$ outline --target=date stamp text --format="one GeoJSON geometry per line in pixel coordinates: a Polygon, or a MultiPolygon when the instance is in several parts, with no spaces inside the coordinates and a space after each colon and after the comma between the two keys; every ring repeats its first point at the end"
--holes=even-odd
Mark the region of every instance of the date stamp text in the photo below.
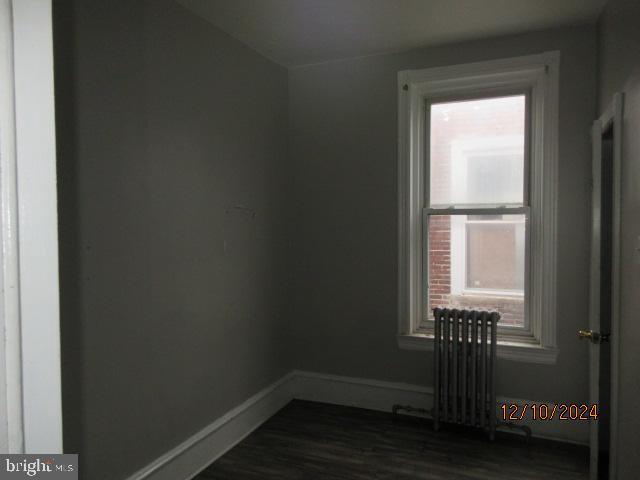
{"type": "Polygon", "coordinates": [[[500,405],[501,416],[504,421],[521,421],[527,419],[545,421],[557,419],[563,421],[582,421],[597,420],[599,413],[597,404],[580,404],[570,403],[564,404],[526,403],[520,404],[510,403],[512,404],[504,403],[500,405]]]}

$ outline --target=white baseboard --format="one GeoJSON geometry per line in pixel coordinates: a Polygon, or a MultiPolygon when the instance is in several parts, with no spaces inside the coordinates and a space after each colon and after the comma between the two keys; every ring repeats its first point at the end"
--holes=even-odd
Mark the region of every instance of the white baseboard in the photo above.
{"type": "Polygon", "coordinates": [[[233,447],[293,399],[290,389],[294,372],[290,372],[274,383],[254,395],[206,427],[148,465],[127,478],[127,480],[165,480],[190,479],[233,447]]]}
{"type": "Polygon", "coordinates": [[[363,408],[373,410],[391,412],[393,404],[411,405],[418,407],[431,407],[432,388],[408,384],[325,374],[302,371],[294,371],[291,389],[296,399],[314,401],[363,408]]]}
{"type": "MultiPolygon", "coordinates": [[[[300,371],[295,371],[291,381],[294,398],[390,412],[394,404],[407,405],[420,408],[430,409],[433,405],[433,388],[409,384],[356,378],[300,371]]],[[[587,421],[562,421],[557,418],[544,421],[531,419],[531,415],[526,415],[522,421],[512,422],[531,428],[533,437],[584,445],[588,445],[589,435],[589,425],[587,421]]],[[[498,420],[502,418],[501,405],[547,404],[551,412],[553,402],[536,400],[538,401],[497,396],[498,420]]]]}
{"type": "MultiPolygon", "coordinates": [[[[126,480],[163,480],[190,479],[233,447],[293,399],[308,400],[389,412],[394,404],[408,405],[429,409],[434,401],[432,388],[417,385],[299,371],[292,371],[276,382],[262,390],[203,429],[131,476],[126,480]]],[[[579,444],[588,445],[588,423],[577,421],[533,421],[528,419],[521,422],[532,429],[534,437],[544,438],[579,444]]],[[[498,404],[552,403],[499,397],[498,404]]]]}

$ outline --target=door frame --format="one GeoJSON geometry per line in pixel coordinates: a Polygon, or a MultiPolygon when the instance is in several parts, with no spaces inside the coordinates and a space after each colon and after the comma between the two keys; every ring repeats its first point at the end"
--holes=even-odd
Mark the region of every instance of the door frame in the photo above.
{"type": "MultiPolygon", "coordinates": [[[[610,426],[609,479],[614,480],[617,474],[617,441],[619,369],[619,327],[620,305],[620,222],[621,200],[623,102],[624,98],[622,93],[616,93],[610,105],[599,119],[595,120],[592,127],[592,221],[590,275],[590,302],[589,325],[591,329],[598,328],[600,321],[600,247],[601,189],[602,135],[613,126],[612,225],[611,282],[611,328],[610,345],[611,371],[609,420],[610,426]]],[[[590,343],[589,368],[589,394],[591,403],[599,400],[599,373],[598,369],[600,357],[598,346],[590,343]]],[[[597,480],[598,443],[598,422],[591,419],[590,426],[590,480],[597,480]]]]}
{"type": "Polygon", "coordinates": [[[62,453],[62,423],[58,257],[56,162],[53,62],[52,11],[51,0],[0,0],[0,144],[0,446],[9,453],[62,453]]]}

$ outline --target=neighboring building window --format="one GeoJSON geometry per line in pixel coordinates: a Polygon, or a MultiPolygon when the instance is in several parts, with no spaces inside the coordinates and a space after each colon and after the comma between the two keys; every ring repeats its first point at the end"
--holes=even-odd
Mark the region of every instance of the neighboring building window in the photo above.
{"type": "Polygon", "coordinates": [[[432,328],[432,309],[438,307],[498,310],[501,314],[499,356],[545,362],[555,362],[555,209],[556,187],[558,54],[548,54],[459,66],[400,72],[399,156],[400,222],[399,276],[400,308],[400,344],[411,348],[428,341],[432,328]],[[521,353],[512,346],[516,344],[529,347],[521,353]]]}

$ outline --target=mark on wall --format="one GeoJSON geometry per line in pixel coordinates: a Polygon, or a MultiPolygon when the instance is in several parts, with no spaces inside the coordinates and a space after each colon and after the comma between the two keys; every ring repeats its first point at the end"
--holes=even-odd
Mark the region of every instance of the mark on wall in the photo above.
{"type": "Polygon", "coordinates": [[[254,222],[258,212],[252,208],[242,204],[236,204],[225,209],[225,216],[223,230],[223,252],[225,256],[230,256],[242,252],[246,252],[248,248],[248,242],[255,238],[256,234],[255,230],[256,226],[254,222]]]}
{"type": "Polygon", "coordinates": [[[240,204],[234,206],[229,209],[225,210],[226,215],[227,214],[234,213],[242,213],[246,215],[248,217],[254,220],[257,214],[255,210],[240,204]]]}

